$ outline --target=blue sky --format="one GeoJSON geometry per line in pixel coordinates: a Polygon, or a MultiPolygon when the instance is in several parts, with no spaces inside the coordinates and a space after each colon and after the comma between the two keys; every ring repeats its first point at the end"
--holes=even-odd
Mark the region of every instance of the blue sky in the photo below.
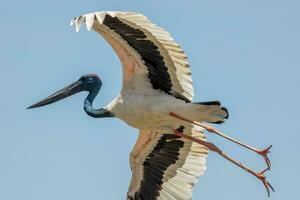
{"type": "MultiPolygon", "coordinates": [[[[72,17],[89,12],[104,10],[127,10],[141,12],[157,24],[167,29],[182,46],[189,57],[192,69],[196,95],[195,101],[219,100],[230,110],[230,120],[225,124],[217,127],[232,136],[259,147],[265,147],[270,144],[274,145],[270,156],[273,164],[272,171],[267,174],[276,191],[269,199],[278,200],[286,199],[295,200],[300,198],[298,181],[300,165],[299,152],[299,123],[300,51],[299,1],[222,1],[172,0],[132,1],[110,0],[46,1],[37,0],[17,1],[1,1],[0,14],[1,21],[0,42],[0,94],[0,200],[63,200],[67,199],[78,200],[84,199],[93,200],[105,199],[120,200],[125,198],[130,176],[128,157],[137,136],[137,131],[116,119],[94,119],[87,116],[82,110],[85,94],[80,94],[59,103],[36,110],[25,110],[26,107],[77,79],[83,74],[94,72],[102,77],[103,87],[95,102],[95,106],[99,107],[107,103],[117,95],[121,86],[121,67],[116,55],[103,39],[93,32],[82,31],[77,33],[68,25],[72,17]]],[[[268,199],[260,182],[231,164],[214,153],[209,153],[207,173],[199,180],[194,192],[194,199],[255,199],[259,200],[268,199]]],[[[263,169],[265,165],[261,158],[211,134],[207,134],[208,139],[232,155],[257,170],[263,169]]]]}

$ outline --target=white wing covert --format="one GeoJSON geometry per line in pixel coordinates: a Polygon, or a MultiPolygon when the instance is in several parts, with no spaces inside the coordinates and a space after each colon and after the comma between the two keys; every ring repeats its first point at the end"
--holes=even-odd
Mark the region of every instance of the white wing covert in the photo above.
{"type": "MultiPolygon", "coordinates": [[[[203,175],[206,167],[207,148],[203,146],[185,139],[177,137],[173,134],[152,133],[142,130],[134,148],[131,153],[130,159],[130,163],[132,171],[132,177],[127,198],[129,200],[138,200],[142,199],[153,200],[188,200],[192,199],[192,194],[193,186],[196,184],[198,176],[203,175]]],[[[184,129],[184,133],[202,140],[206,140],[202,129],[190,126],[184,129]]]]}
{"type": "Polygon", "coordinates": [[[192,84],[191,72],[189,66],[186,56],[181,48],[174,40],[168,32],[152,23],[143,15],[138,13],[130,12],[106,11],[108,12],[99,12],[91,13],[77,17],[70,23],[75,25],[78,32],[81,26],[85,21],[88,30],[93,29],[98,33],[103,36],[112,47],[120,58],[123,68],[123,84],[122,91],[130,91],[138,93],[148,93],[161,91],[187,102],[191,102],[194,94],[194,90],[192,84]]]}

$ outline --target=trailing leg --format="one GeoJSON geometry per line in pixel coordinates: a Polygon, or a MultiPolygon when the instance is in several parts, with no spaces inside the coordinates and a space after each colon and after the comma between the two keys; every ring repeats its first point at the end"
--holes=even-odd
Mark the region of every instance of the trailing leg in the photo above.
{"type": "Polygon", "coordinates": [[[199,126],[205,129],[209,132],[214,133],[233,142],[246,148],[262,156],[264,159],[268,167],[269,170],[271,166],[271,163],[268,157],[268,153],[270,152],[270,148],[273,146],[271,144],[269,147],[262,150],[256,148],[239,141],[232,138],[226,135],[220,131],[211,126],[197,122],[191,120],[184,117],[180,116],[175,113],[171,112],[169,115],[177,119],[179,119],[183,121],[188,122],[195,125],[199,126]]]}
{"type": "Polygon", "coordinates": [[[212,143],[201,140],[200,140],[189,135],[185,134],[178,130],[174,130],[174,134],[177,136],[184,138],[197,143],[206,147],[210,150],[217,153],[223,157],[224,158],[241,168],[251,174],[257,178],[263,183],[266,189],[269,197],[270,195],[270,188],[274,193],[274,190],[270,183],[266,180],[266,176],[263,174],[268,170],[270,170],[268,168],[264,170],[261,172],[256,172],[244,165],[240,162],[232,158],[222,151],[215,145],[212,143]]]}

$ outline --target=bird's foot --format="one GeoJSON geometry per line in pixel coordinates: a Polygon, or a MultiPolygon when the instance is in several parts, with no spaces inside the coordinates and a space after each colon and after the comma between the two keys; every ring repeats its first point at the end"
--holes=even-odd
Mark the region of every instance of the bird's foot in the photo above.
{"type": "Polygon", "coordinates": [[[274,192],[275,192],[274,188],[272,186],[266,179],[265,172],[269,170],[269,168],[267,168],[261,172],[255,174],[256,177],[263,183],[265,188],[267,190],[268,198],[270,195],[270,189],[274,192]]]}
{"type": "Polygon", "coordinates": [[[268,153],[270,153],[270,148],[271,150],[272,146],[271,144],[270,146],[262,150],[256,150],[257,153],[263,157],[268,167],[269,168],[266,168],[270,170],[271,166],[271,162],[269,158],[268,157],[268,153]]]}

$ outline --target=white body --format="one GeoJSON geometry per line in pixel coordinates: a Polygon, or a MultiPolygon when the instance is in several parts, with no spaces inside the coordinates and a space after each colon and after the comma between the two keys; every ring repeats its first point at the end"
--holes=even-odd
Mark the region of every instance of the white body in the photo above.
{"type": "Polygon", "coordinates": [[[177,120],[169,115],[171,111],[172,112],[185,117],[192,120],[200,122],[205,121],[214,121],[223,120],[224,115],[224,111],[220,110],[219,106],[205,106],[194,104],[186,103],[167,94],[162,93],[150,95],[133,95],[129,93],[123,93],[123,95],[118,97],[111,103],[105,108],[109,109],[117,118],[121,119],[129,125],[138,129],[152,131],[168,131],[177,129],[181,125],[187,124],[181,120],[177,120]]]}
{"type": "Polygon", "coordinates": [[[171,127],[178,126],[178,121],[169,115],[170,111],[178,111],[180,106],[182,111],[184,111],[184,106],[185,108],[187,104],[168,95],[147,95],[149,96],[141,95],[134,95],[126,94],[119,97],[112,102],[109,106],[114,115],[122,120],[131,126],[139,129],[148,130],[158,130],[164,127],[171,127]]]}

